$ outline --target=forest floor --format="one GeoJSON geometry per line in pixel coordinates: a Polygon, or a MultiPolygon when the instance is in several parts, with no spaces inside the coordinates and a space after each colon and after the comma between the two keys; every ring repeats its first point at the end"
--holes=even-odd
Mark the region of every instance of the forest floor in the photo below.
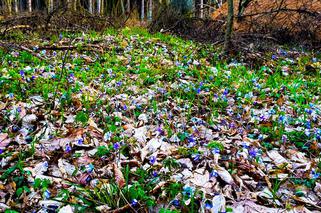
{"type": "Polygon", "coordinates": [[[160,33],[151,35],[144,30],[126,28],[120,31],[108,30],[104,33],[72,34],[62,34],[45,39],[35,36],[26,41],[24,37],[16,38],[13,44],[0,49],[0,209],[7,212],[214,212],[321,212],[321,102],[320,53],[297,48],[279,48],[260,56],[262,63],[253,65],[239,60],[224,60],[212,45],[199,43],[160,33]]]}

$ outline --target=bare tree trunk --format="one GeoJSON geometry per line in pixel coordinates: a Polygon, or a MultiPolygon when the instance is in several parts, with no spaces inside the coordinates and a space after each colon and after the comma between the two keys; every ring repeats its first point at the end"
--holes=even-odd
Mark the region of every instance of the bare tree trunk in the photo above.
{"type": "Polygon", "coordinates": [[[101,0],[97,0],[96,4],[97,2],[97,12],[96,10],[97,14],[100,14],[101,12],[101,0]]]}
{"type": "Polygon", "coordinates": [[[204,0],[201,0],[200,3],[200,18],[203,19],[204,17],[204,0]]]}
{"type": "Polygon", "coordinates": [[[4,4],[6,9],[6,12],[5,17],[6,15],[11,16],[12,14],[12,4],[11,0],[7,0],[3,3],[6,3],[4,4]]]}
{"type": "Polygon", "coordinates": [[[123,0],[120,0],[121,7],[122,13],[122,15],[125,15],[125,9],[123,0]]]}
{"type": "Polygon", "coordinates": [[[142,0],[141,3],[141,21],[144,21],[145,15],[144,13],[145,9],[144,2],[145,4],[144,0],[142,0]]]}
{"type": "Polygon", "coordinates": [[[14,11],[17,15],[19,11],[18,8],[18,4],[17,0],[14,0],[14,11]]]}
{"type": "Polygon", "coordinates": [[[226,53],[230,52],[232,44],[231,43],[231,38],[233,29],[234,15],[234,9],[233,0],[229,0],[227,1],[228,7],[228,12],[226,28],[225,37],[224,50],[226,53]]]}
{"type": "Polygon", "coordinates": [[[130,5],[130,0],[127,0],[127,10],[126,8],[128,15],[130,12],[131,7],[130,9],[131,6],[130,5]]]}
{"type": "Polygon", "coordinates": [[[89,13],[93,14],[93,0],[88,0],[88,5],[89,3],[88,7],[89,13]]]}
{"type": "Polygon", "coordinates": [[[105,6],[103,5],[105,4],[104,1],[105,0],[101,0],[100,13],[101,14],[105,15],[104,14],[105,10],[104,11],[105,6]]]}
{"type": "Polygon", "coordinates": [[[51,13],[53,10],[53,0],[48,0],[48,8],[47,8],[49,13],[51,13]]]}
{"type": "Polygon", "coordinates": [[[32,12],[32,0],[28,0],[27,5],[29,14],[30,13],[32,12]]]}
{"type": "Polygon", "coordinates": [[[149,0],[148,11],[148,13],[147,18],[150,23],[152,21],[153,11],[153,0],[149,0]]]}

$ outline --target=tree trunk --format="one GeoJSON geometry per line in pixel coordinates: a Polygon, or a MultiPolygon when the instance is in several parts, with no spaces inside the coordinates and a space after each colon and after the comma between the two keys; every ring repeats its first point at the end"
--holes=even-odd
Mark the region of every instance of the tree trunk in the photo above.
{"type": "Polygon", "coordinates": [[[153,21],[152,20],[153,10],[153,0],[149,0],[148,17],[147,17],[149,22],[153,21]]]}
{"type": "Polygon", "coordinates": [[[30,13],[32,12],[32,0],[28,0],[27,5],[29,14],[30,13]]]}
{"type": "Polygon", "coordinates": [[[53,11],[53,0],[48,0],[48,13],[54,12],[53,11]]]}
{"type": "Polygon", "coordinates": [[[144,16],[145,7],[144,4],[144,0],[142,0],[141,3],[141,21],[144,21],[145,16],[144,18],[145,14],[144,16]]]}
{"type": "Polygon", "coordinates": [[[231,38],[233,29],[234,15],[234,9],[233,0],[229,0],[227,1],[228,7],[228,12],[226,28],[225,36],[224,51],[227,53],[229,53],[231,49],[232,44],[231,43],[231,38]]]}
{"type": "Polygon", "coordinates": [[[130,12],[130,8],[131,8],[130,4],[130,0],[127,0],[127,10],[126,8],[128,15],[130,12]]]}
{"type": "Polygon", "coordinates": [[[125,9],[123,0],[120,0],[121,7],[122,15],[125,16],[125,9]]]}
{"type": "Polygon", "coordinates": [[[16,0],[14,0],[14,11],[17,15],[19,11],[18,8],[18,1],[16,0]]]}
{"type": "Polygon", "coordinates": [[[3,3],[5,3],[7,15],[10,16],[12,15],[12,4],[11,0],[7,0],[3,3]]]}
{"type": "Polygon", "coordinates": [[[88,0],[88,5],[89,3],[88,7],[89,13],[93,14],[93,0],[88,0]]]}
{"type": "Polygon", "coordinates": [[[97,0],[96,4],[97,2],[97,12],[96,10],[97,14],[100,14],[101,12],[101,0],[97,0]]]}
{"type": "Polygon", "coordinates": [[[201,0],[200,3],[200,18],[203,19],[204,17],[204,0],[201,0]]]}

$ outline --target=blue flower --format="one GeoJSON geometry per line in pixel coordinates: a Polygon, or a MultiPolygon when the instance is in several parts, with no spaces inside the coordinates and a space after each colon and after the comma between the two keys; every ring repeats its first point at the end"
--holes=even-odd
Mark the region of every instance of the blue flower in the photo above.
{"type": "Polygon", "coordinates": [[[219,154],[220,153],[220,149],[216,148],[214,148],[213,150],[212,148],[212,153],[215,154],[219,154]]]}
{"type": "Polygon", "coordinates": [[[51,195],[51,193],[48,189],[44,191],[44,195],[45,199],[49,199],[51,195]]]}
{"type": "Polygon", "coordinates": [[[156,157],[155,156],[151,156],[149,159],[150,164],[153,164],[151,165],[155,164],[156,160],[156,157]]]}
{"type": "Polygon", "coordinates": [[[226,88],[223,93],[224,96],[226,96],[229,92],[228,88],[227,90],[226,88]]]}
{"type": "Polygon", "coordinates": [[[126,111],[128,109],[126,105],[123,105],[123,110],[126,111]]]}
{"type": "Polygon", "coordinates": [[[210,178],[213,177],[218,177],[218,174],[216,170],[213,170],[210,174],[210,178]]]}
{"type": "Polygon", "coordinates": [[[92,164],[87,165],[85,166],[86,170],[88,173],[92,173],[94,170],[94,165],[92,164]]]}
{"type": "Polygon", "coordinates": [[[255,158],[257,156],[257,152],[256,149],[252,148],[251,148],[248,153],[249,153],[249,155],[253,158],[255,158]]]}
{"type": "Polygon", "coordinates": [[[0,149],[0,154],[1,154],[5,151],[3,149],[0,149]]]}
{"type": "Polygon", "coordinates": [[[77,140],[77,143],[80,145],[82,145],[84,141],[83,138],[81,138],[77,140]]]}
{"type": "Polygon", "coordinates": [[[65,152],[69,153],[69,151],[70,153],[72,149],[70,145],[68,143],[65,148],[65,152]]]}
{"type": "Polygon", "coordinates": [[[287,140],[287,136],[286,135],[282,135],[282,142],[285,143],[286,143],[287,140]]]}
{"type": "Polygon", "coordinates": [[[205,208],[208,209],[212,209],[213,207],[213,203],[209,200],[208,199],[205,203],[205,208]]]}
{"type": "Polygon", "coordinates": [[[135,199],[134,198],[131,202],[131,206],[132,206],[134,207],[138,205],[138,201],[135,199]]]}
{"type": "Polygon", "coordinates": [[[277,58],[277,56],[276,55],[272,55],[272,60],[276,60],[277,58]]]}
{"type": "Polygon", "coordinates": [[[117,143],[114,143],[113,148],[116,150],[118,150],[121,146],[119,142],[115,142],[117,143]]]}
{"type": "Polygon", "coordinates": [[[314,110],[310,109],[305,108],[305,112],[311,115],[313,112],[313,111],[314,110]]]}
{"type": "Polygon", "coordinates": [[[188,197],[189,199],[191,196],[192,194],[193,196],[194,190],[192,187],[188,186],[184,186],[183,189],[182,195],[183,193],[183,195],[188,197]]]}
{"type": "Polygon", "coordinates": [[[117,87],[120,87],[122,85],[122,81],[118,81],[116,84],[117,87]]]}
{"type": "Polygon", "coordinates": [[[20,70],[19,73],[21,77],[24,77],[25,75],[24,71],[22,70],[20,70]]]}
{"type": "Polygon", "coordinates": [[[157,171],[153,171],[153,174],[152,172],[153,177],[157,177],[158,175],[157,171]]]}
{"type": "Polygon", "coordinates": [[[199,94],[200,94],[201,90],[201,87],[199,87],[198,89],[197,87],[196,93],[199,94]]]}
{"type": "Polygon", "coordinates": [[[9,95],[8,95],[10,99],[14,98],[14,94],[13,93],[9,93],[9,95]]]}
{"type": "Polygon", "coordinates": [[[264,138],[264,137],[261,133],[258,137],[258,140],[262,141],[264,138]]]}
{"type": "Polygon", "coordinates": [[[174,200],[172,200],[171,204],[172,202],[172,206],[173,205],[176,207],[180,207],[180,201],[176,199],[174,200]]]}
{"type": "Polygon", "coordinates": [[[199,161],[201,156],[200,154],[193,154],[192,157],[194,161],[199,161]]]}
{"type": "Polygon", "coordinates": [[[307,129],[311,129],[311,122],[309,121],[307,121],[305,125],[307,129]]]}

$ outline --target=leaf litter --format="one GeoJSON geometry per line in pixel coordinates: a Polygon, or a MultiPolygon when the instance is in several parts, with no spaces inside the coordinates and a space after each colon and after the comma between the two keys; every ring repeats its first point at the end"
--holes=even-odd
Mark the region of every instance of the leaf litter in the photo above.
{"type": "Polygon", "coordinates": [[[221,60],[213,47],[162,34],[151,35],[140,29],[125,29],[119,32],[99,35],[85,34],[73,39],[67,35],[56,46],[68,44],[80,47],[67,52],[60,48],[43,51],[49,41],[39,39],[36,50],[46,62],[25,52],[0,52],[3,59],[0,78],[0,155],[1,159],[0,198],[0,210],[23,210],[29,212],[141,212],[149,210],[153,212],[320,212],[321,188],[320,182],[321,166],[320,79],[320,54],[295,50],[278,50],[266,54],[264,64],[255,69],[240,61],[225,62],[221,60]],[[100,50],[99,55],[87,50],[88,43],[94,43],[100,50]],[[306,71],[307,65],[315,67],[313,73],[306,71]]]}

